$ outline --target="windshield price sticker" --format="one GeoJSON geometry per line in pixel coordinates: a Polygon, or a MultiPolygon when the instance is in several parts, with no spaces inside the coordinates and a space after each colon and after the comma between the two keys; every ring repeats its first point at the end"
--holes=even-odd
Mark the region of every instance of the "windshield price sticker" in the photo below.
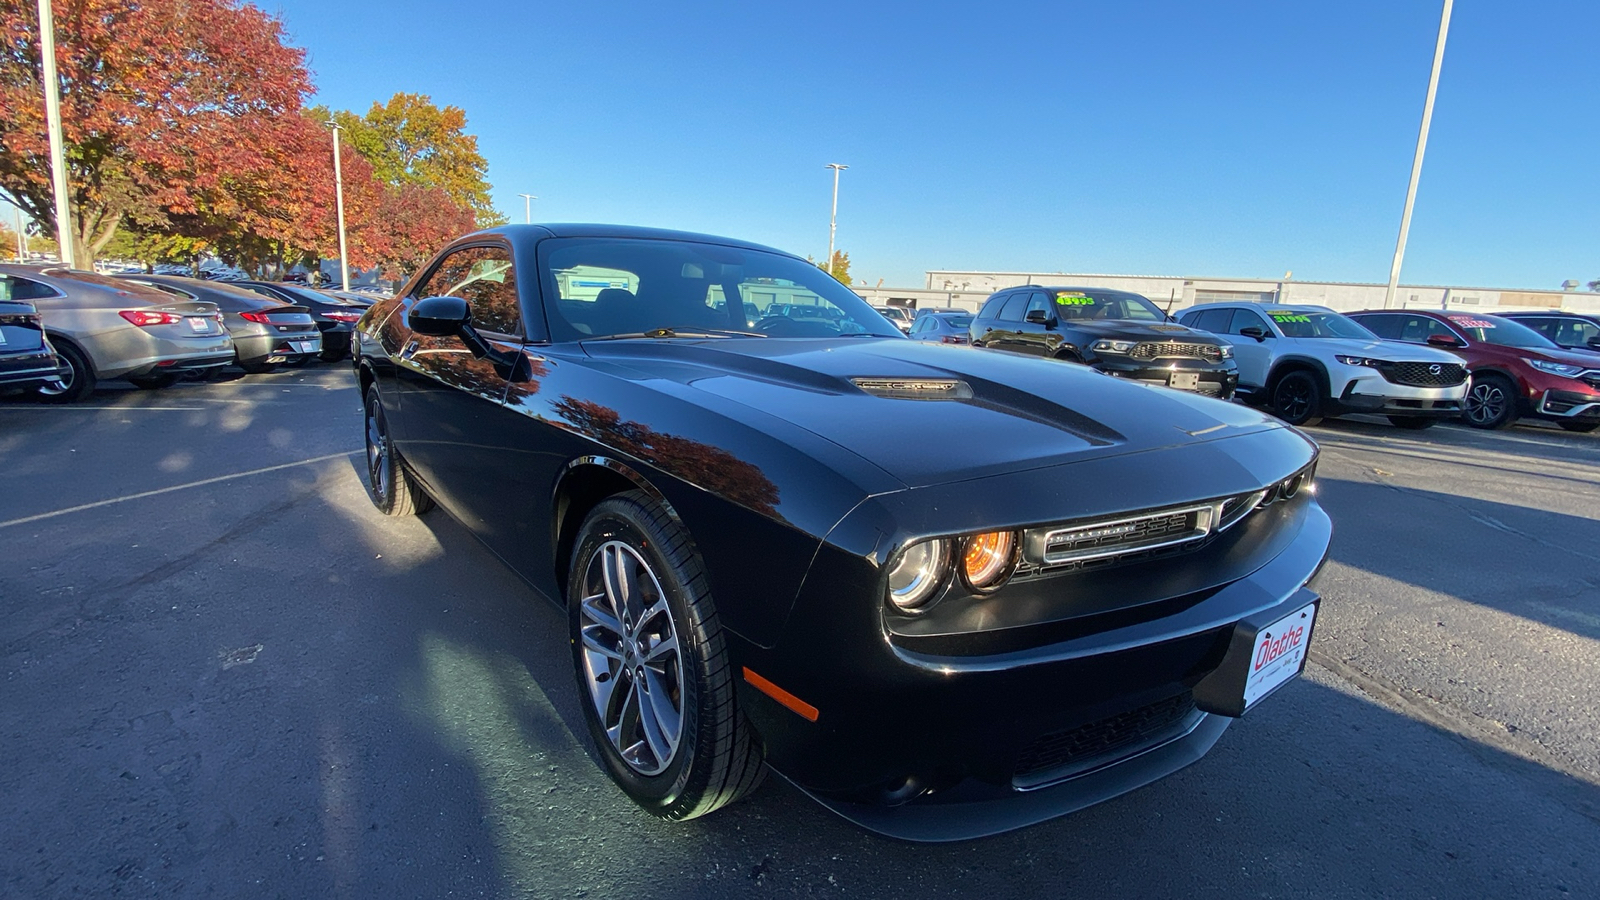
{"type": "Polygon", "coordinates": [[[1309,324],[1311,320],[1310,316],[1305,314],[1274,313],[1270,314],[1274,321],[1281,323],[1305,323],[1309,324]]]}
{"type": "Polygon", "coordinates": [[[1058,292],[1057,297],[1058,304],[1067,305],[1072,305],[1091,306],[1096,303],[1093,299],[1081,293],[1075,292],[1058,292]]]}
{"type": "Polygon", "coordinates": [[[1466,316],[1449,316],[1448,319],[1455,324],[1463,328],[1486,329],[1491,329],[1496,327],[1495,323],[1485,319],[1466,316]]]}

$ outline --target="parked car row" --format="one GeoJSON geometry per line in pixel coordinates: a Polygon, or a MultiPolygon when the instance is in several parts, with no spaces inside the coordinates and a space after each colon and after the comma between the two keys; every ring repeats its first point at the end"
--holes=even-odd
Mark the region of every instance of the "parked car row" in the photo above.
{"type": "Polygon", "coordinates": [[[237,285],[178,276],[134,274],[104,275],[62,268],[0,265],[0,389],[30,389],[46,402],[69,403],[85,399],[100,381],[122,378],[144,389],[160,389],[186,376],[203,376],[231,364],[255,374],[318,357],[334,359],[348,352],[348,330],[364,308],[347,299],[324,297],[319,319],[306,302],[293,304],[271,294],[272,285],[262,283],[266,295],[237,285]],[[325,349],[324,329],[336,336],[325,349]]]}
{"type": "MultiPolygon", "coordinates": [[[[1267,410],[1293,425],[1312,425],[1325,417],[1356,413],[1382,414],[1398,427],[1420,429],[1453,417],[1479,428],[1505,428],[1523,416],[1545,419],[1573,432],[1600,429],[1600,316],[1541,311],[1488,314],[1446,310],[1375,310],[1344,314],[1319,306],[1230,302],[1202,304],[1171,317],[1141,295],[1109,289],[1028,285],[997,291],[970,320],[965,331],[972,346],[1031,354],[1086,365],[1113,376],[1238,400],[1267,410]]],[[[963,315],[956,310],[921,310],[911,328],[912,338],[950,343],[948,323],[963,315]]]]}

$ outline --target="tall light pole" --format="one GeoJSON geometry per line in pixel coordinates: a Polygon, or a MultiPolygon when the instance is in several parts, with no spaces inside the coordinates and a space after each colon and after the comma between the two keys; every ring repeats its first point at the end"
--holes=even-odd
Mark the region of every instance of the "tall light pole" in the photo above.
{"type": "Polygon", "coordinates": [[[521,192],[518,196],[522,197],[525,201],[525,223],[531,224],[531,201],[537,199],[537,196],[521,192]]]}
{"type": "Polygon", "coordinates": [[[27,258],[27,246],[23,214],[20,206],[14,207],[15,212],[17,247],[17,258],[19,262],[24,262],[27,258]]]}
{"type": "Polygon", "coordinates": [[[1401,269],[1418,184],[1423,161],[1452,9],[1453,0],[1444,0],[1436,46],[1420,129],[1404,207],[1400,229],[1384,301],[1384,307],[1388,309],[1392,305],[1401,269]]]}
{"type": "Polygon", "coordinates": [[[828,253],[824,266],[825,270],[833,275],[833,261],[836,226],[837,202],[840,171],[848,168],[848,165],[833,163],[824,166],[834,170],[832,209],[830,217],[830,233],[828,253]]]}
{"type": "Polygon", "coordinates": [[[342,188],[342,165],[340,157],[340,141],[339,137],[340,127],[335,120],[330,119],[327,124],[333,128],[333,156],[336,180],[336,203],[340,257],[341,289],[348,291],[349,285],[344,208],[342,188]]]}
{"type": "Polygon", "coordinates": [[[58,252],[61,262],[70,269],[74,262],[67,173],[64,157],[64,143],[62,134],[59,93],[60,89],[56,69],[51,0],[39,0],[40,42],[44,93],[51,158],[58,252]]]}

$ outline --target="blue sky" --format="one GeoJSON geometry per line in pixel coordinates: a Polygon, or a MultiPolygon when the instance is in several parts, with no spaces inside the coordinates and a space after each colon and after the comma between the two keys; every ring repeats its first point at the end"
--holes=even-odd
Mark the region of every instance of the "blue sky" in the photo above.
{"type": "MultiPolygon", "coordinates": [[[[490,2],[451,4],[356,0],[279,0],[292,43],[307,49],[321,103],[360,111],[402,89],[464,107],[486,157],[498,207],[521,222],[521,192],[535,193],[534,221],[618,221],[734,235],[820,258],[826,253],[832,162],[843,162],[837,245],[850,253],[855,277],[897,286],[920,285],[927,268],[1240,276],[1355,281],[1387,280],[1437,29],[1441,0],[1343,0],[1339,2],[897,3],[490,2]]],[[[1599,71],[1590,48],[1600,28],[1600,3],[1462,0],[1456,6],[1403,276],[1405,282],[1541,288],[1600,277],[1599,71]]]]}

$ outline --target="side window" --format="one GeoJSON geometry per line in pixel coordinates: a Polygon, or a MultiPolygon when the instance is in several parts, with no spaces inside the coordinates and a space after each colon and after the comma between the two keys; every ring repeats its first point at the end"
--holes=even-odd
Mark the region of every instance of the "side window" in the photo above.
{"type": "Polygon", "coordinates": [[[1005,321],[1022,321],[1029,296],[1028,292],[1019,292],[1007,296],[1005,303],[1000,312],[998,318],[1005,321]]]}
{"type": "Polygon", "coordinates": [[[521,335],[521,321],[513,266],[507,250],[500,247],[470,247],[455,252],[446,257],[440,265],[415,291],[416,297],[457,296],[466,299],[471,305],[473,325],[480,330],[508,335],[521,335]]]}
{"type": "Polygon", "coordinates": [[[1030,294],[1024,316],[1038,310],[1047,314],[1047,317],[1050,312],[1050,298],[1045,292],[1039,291],[1035,291],[1030,294]]]}
{"type": "Polygon", "coordinates": [[[1584,319],[1563,319],[1558,334],[1559,338],[1558,343],[1580,347],[1586,346],[1588,342],[1600,336],[1600,326],[1584,319]]]}
{"type": "Polygon", "coordinates": [[[1400,317],[1392,315],[1371,315],[1358,317],[1356,321],[1381,338],[1395,340],[1399,339],[1400,331],[1400,317]]]}
{"type": "Polygon", "coordinates": [[[1252,310],[1239,309],[1233,311],[1229,326],[1225,332],[1229,334],[1243,335],[1242,329],[1248,327],[1258,328],[1266,335],[1273,335],[1274,331],[1268,326],[1265,320],[1256,312],[1252,310]]]}
{"type": "Polygon", "coordinates": [[[984,318],[995,318],[999,316],[1001,308],[1004,303],[1008,298],[1004,295],[998,295],[988,299],[984,304],[979,313],[979,317],[984,318]]]}
{"type": "Polygon", "coordinates": [[[1214,333],[1227,333],[1233,310],[1225,309],[1210,309],[1197,311],[1185,317],[1184,324],[1196,329],[1214,333]]]}
{"type": "Polygon", "coordinates": [[[0,300],[35,300],[55,297],[60,294],[50,286],[27,279],[7,275],[0,277],[0,300]]]}

